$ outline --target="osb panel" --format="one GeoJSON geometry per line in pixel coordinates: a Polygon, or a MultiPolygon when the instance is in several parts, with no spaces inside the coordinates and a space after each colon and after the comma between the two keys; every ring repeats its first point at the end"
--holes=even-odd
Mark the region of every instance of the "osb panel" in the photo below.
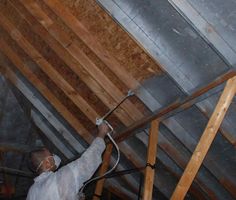
{"type": "Polygon", "coordinates": [[[110,78],[115,85],[125,94],[128,90],[128,88],[120,81],[118,77],[109,70],[106,66],[85,44],[68,28],[61,19],[54,14],[41,0],[37,0],[37,2],[44,11],[54,22],[58,24],[63,31],[76,43],[89,59],[93,61],[103,72],[106,76],[110,78]]]}
{"type": "MultiPolygon", "coordinates": [[[[56,70],[60,72],[63,76],[73,87],[77,89],[78,93],[88,102],[89,102],[93,109],[97,111],[99,115],[103,115],[108,109],[90,90],[74,73],[69,70],[69,68],[50,48],[40,37],[35,34],[28,28],[29,26],[16,12],[11,6],[4,5],[4,14],[11,18],[11,22],[14,23],[24,36],[44,57],[56,70]]],[[[88,121],[87,117],[79,111],[79,110],[64,94],[42,71],[38,68],[36,64],[34,64],[34,70],[38,77],[45,82],[48,87],[63,103],[79,120],[83,121],[87,128],[91,130],[90,128],[94,131],[94,125],[88,121]]],[[[16,48],[20,54],[23,59],[27,58],[27,62],[33,63],[29,57],[20,49],[16,48]]],[[[121,126],[120,122],[114,115],[111,119],[115,122],[114,126],[121,126]]],[[[22,11],[22,6],[20,10],[22,11]]],[[[37,23],[36,21],[33,23],[37,23]]],[[[29,18],[26,19],[29,20],[29,18]]]]}
{"type": "Polygon", "coordinates": [[[137,80],[141,81],[150,77],[158,74],[162,72],[158,65],[144,52],[118,24],[114,22],[112,18],[93,0],[61,0],[61,2],[70,8],[72,12],[83,24],[92,34],[96,36],[99,42],[120,62],[137,80]]]}
{"type": "MultiPolygon", "coordinates": [[[[99,67],[102,72],[110,79],[119,90],[123,92],[124,96],[126,94],[129,89],[125,85],[122,81],[120,81],[119,77],[118,77],[97,57],[97,55],[92,52],[76,35],[63,23],[61,19],[56,16],[43,2],[39,0],[37,0],[37,2],[44,11],[54,22],[58,24],[63,31],[71,38],[76,45],[80,47],[80,48],[86,55],[91,60],[95,63],[97,67],[99,67]]],[[[148,109],[146,107],[138,98],[134,97],[130,100],[134,103],[136,107],[140,109],[140,110],[144,115],[148,115],[149,113],[148,109]]]]}
{"type": "MultiPolygon", "coordinates": [[[[83,93],[83,95],[86,100],[86,96],[89,96],[90,100],[91,98],[95,101],[89,101],[92,103],[91,105],[96,111],[102,115],[104,112],[105,105],[103,105],[89,89],[85,90],[84,89],[84,86],[82,91],[80,88],[79,92],[83,93]],[[87,95],[82,92],[84,91],[88,94],[87,95]]],[[[69,31],[64,24],[62,26],[62,23],[51,13],[49,9],[42,4],[41,6],[44,11],[47,10],[46,12],[48,16],[49,16],[53,19],[59,21],[60,27],[63,30],[74,40],[75,37],[72,32],[69,31]]],[[[91,52],[80,40],[77,45],[85,52],[83,53],[89,52],[90,55],[91,53],[91,52]]],[[[20,3],[16,3],[17,5],[17,9],[21,10],[19,11],[21,12],[28,13],[20,3]]],[[[32,20],[32,16],[28,16],[27,19],[28,20],[30,19],[33,24],[37,24],[37,26],[40,26],[34,18],[32,20]]],[[[87,72],[84,70],[81,71],[81,76],[89,76],[87,72]]],[[[98,57],[97,59],[95,53],[93,58],[90,59],[96,64],[98,63],[94,62],[94,58],[98,60],[98,57]]],[[[73,81],[74,79],[70,76],[68,76],[69,78],[68,82],[74,82],[73,81]]],[[[63,68],[62,70],[58,69],[58,71],[61,71],[61,75],[62,74],[66,73],[63,68]]],[[[73,83],[71,84],[75,87],[81,86],[78,83],[74,84],[73,83]]],[[[55,57],[54,55],[49,55],[48,54],[47,59],[50,60],[50,58],[54,56],[55,57]]],[[[125,88],[124,93],[125,93],[129,90],[125,88]]],[[[49,35],[46,31],[45,35],[47,34],[49,35]]],[[[42,1],[38,1],[40,2],[42,3],[42,1]]],[[[115,79],[113,76],[113,80],[115,79]]],[[[119,84],[115,84],[116,86],[119,84]]],[[[58,60],[58,58],[55,59],[58,60]]],[[[62,62],[61,60],[60,63],[62,62]]]]}
{"type": "Polygon", "coordinates": [[[25,37],[44,57],[57,71],[61,73],[64,78],[75,88],[76,88],[78,92],[86,101],[90,102],[92,106],[99,114],[103,114],[105,109],[106,110],[107,110],[106,106],[93,94],[82,81],[80,81],[79,77],[76,76],[69,68],[50,48],[40,37],[35,34],[28,28],[29,26],[25,21],[18,16],[14,10],[12,12],[11,8],[6,8],[5,6],[5,14],[6,16],[9,12],[12,22],[19,27],[17,27],[25,37]]]}

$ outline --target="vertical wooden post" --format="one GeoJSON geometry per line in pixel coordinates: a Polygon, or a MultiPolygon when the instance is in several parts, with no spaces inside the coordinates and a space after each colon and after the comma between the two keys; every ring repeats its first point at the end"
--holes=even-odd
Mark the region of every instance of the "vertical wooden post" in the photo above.
{"type": "Polygon", "coordinates": [[[183,200],[200,167],[214,139],[228,109],[236,92],[236,77],[232,77],[234,78],[229,79],[222,94],[212,115],[205,129],[195,150],[182,176],[171,198],[171,200],[183,200]]]}
{"type": "MultiPolygon", "coordinates": [[[[103,162],[99,170],[99,175],[103,175],[107,170],[108,169],[111,156],[113,146],[112,144],[108,144],[105,152],[103,158],[103,162]]],[[[105,180],[106,179],[102,179],[98,181],[97,180],[95,191],[95,195],[93,196],[93,200],[99,200],[102,193],[103,188],[105,180]]]]}
{"type": "Polygon", "coordinates": [[[155,166],[156,160],[157,147],[158,135],[159,121],[156,119],[151,122],[151,125],[149,133],[149,142],[147,156],[147,166],[145,172],[144,189],[143,200],[151,200],[152,198],[153,187],[155,171],[155,167],[152,168],[151,166],[155,166]]]}

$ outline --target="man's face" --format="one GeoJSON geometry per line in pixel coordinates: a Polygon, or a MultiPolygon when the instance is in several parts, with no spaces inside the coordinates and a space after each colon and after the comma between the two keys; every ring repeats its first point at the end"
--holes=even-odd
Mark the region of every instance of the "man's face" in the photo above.
{"type": "Polygon", "coordinates": [[[43,161],[43,169],[45,169],[45,171],[55,171],[56,169],[56,167],[55,162],[51,153],[47,150],[45,150],[45,157],[43,161]]]}

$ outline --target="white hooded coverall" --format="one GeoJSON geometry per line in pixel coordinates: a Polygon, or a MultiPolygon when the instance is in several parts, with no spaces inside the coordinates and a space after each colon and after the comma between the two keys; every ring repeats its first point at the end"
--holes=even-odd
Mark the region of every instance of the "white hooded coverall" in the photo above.
{"type": "Polygon", "coordinates": [[[78,200],[77,194],[79,190],[83,185],[84,182],[91,178],[94,173],[101,163],[102,161],[102,154],[105,148],[105,141],[101,138],[97,137],[92,143],[88,149],[83,153],[81,157],[74,161],[61,168],[55,172],[44,172],[34,179],[34,183],[31,187],[29,191],[27,196],[27,200],[78,200]]]}

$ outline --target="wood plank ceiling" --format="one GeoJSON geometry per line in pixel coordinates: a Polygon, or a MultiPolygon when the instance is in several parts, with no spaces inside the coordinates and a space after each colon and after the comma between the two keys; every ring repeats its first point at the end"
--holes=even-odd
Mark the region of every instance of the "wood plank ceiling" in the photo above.
{"type": "MultiPolygon", "coordinates": [[[[139,91],[152,99],[152,95],[142,86],[143,81],[155,76],[160,76],[165,74],[160,65],[149,56],[97,3],[93,0],[0,0],[0,51],[4,58],[2,67],[9,80],[15,85],[22,88],[22,84],[18,79],[22,74],[34,87],[55,109],[74,130],[89,144],[96,135],[95,128],[95,118],[103,115],[117,104],[126,94],[130,88],[138,93],[126,101],[108,119],[114,127],[117,132],[122,132],[136,122],[152,114],[152,110],[147,106],[142,98],[137,98],[139,91]]],[[[121,149],[125,158],[136,167],[142,166],[143,162],[137,157],[135,152],[125,143],[120,143],[121,149]]],[[[199,181],[190,188],[190,193],[197,199],[206,199],[204,190],[198,188],[203,184],[199,181]]],[[[175,154],[178,165],[184,168],[186,163],[182,157],[175,154]]],[[[132,185],[132,176],[124,181],[137,193],[137,185],[132,185]]],[[[176,147],[169,145],[161,146],[165,151],[174,153],[176,147]]],[[[45,111],[48,121],[53,119],[52,115],[45,111]]],[[[214,195],[211,191],[207,191],[212,200],[214,195]]],[[[114,193],[115,184],[109,188],[114,193]]],[[[62,134],[67,131],[59,129],[62,134]]],[[[179,176],[172,171],[173,176],[179,176]]],[[[39,105],[43,111],[44,106],[39,105]]],[[[67,157],[71,157],[68,152],[67,157]]],[[[160,183],[156,182],[156,186],[160,183]]]]}

